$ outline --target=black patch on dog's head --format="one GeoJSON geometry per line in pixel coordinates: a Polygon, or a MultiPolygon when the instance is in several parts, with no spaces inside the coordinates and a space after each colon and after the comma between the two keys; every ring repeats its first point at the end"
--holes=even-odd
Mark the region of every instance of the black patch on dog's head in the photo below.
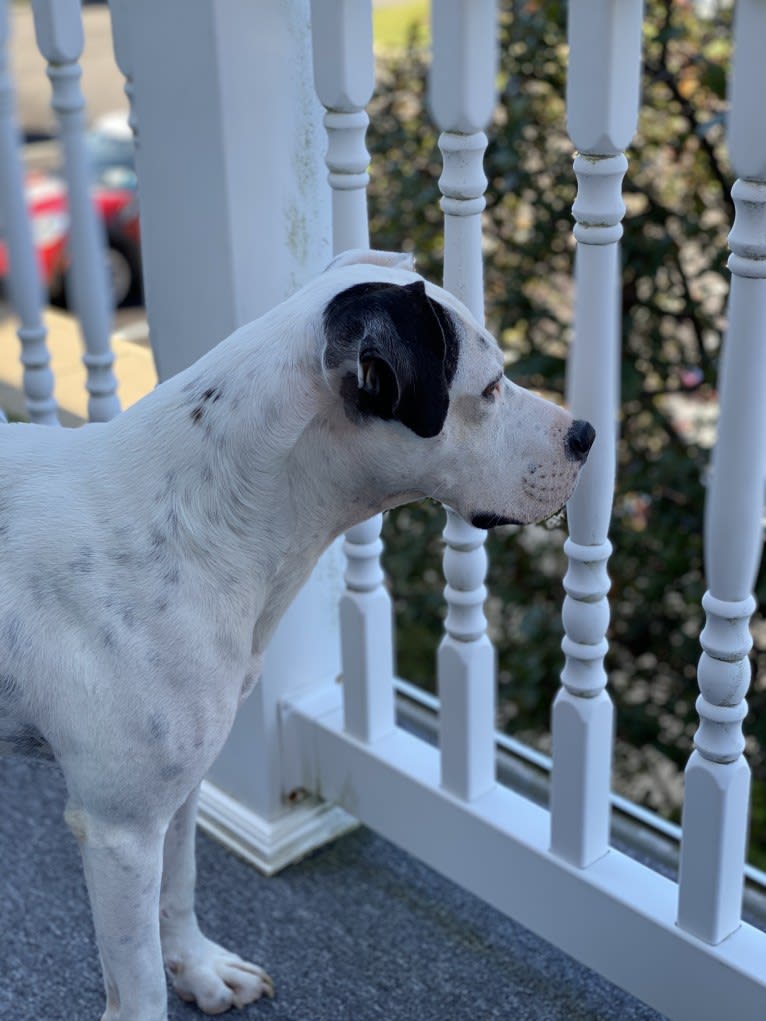
{"type": "Polygon", "coordinates": [[[423,438],[436,436],[442,429],[449,405],[449,386],[455,374],[459,351],[459,340],[452,318],[442,306],[428,298],[422,280],[406,286],[376,282],[355,285],[336,295],[327,305],[323,319],[327,344],[324,356],[325,368],[335,369],[352,360],[356,363],[356,375],[349,373],[340,386],[345,401],[363,415],[397,420],[423,438]]]}

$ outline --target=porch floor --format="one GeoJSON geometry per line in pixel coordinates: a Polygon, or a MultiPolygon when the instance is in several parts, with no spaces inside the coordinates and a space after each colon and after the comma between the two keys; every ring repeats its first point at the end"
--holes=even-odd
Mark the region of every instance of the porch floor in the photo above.
{"type": "MultiPolygon", "coordinates": [[[[276,982],[277,998],[225,1016],[272,1021],[514,1021],[661,1021],[661,1016],[363,827],[273,878],[265,878],[201,833],[198,837],[198,908],[206,933],[266,967],[276,982]]],[[[18,1021],[97,1021],[103,1006],[103,992],[77,846],[63,822],[64,785],[56,766],[5,757],[0,765],[0,1016],[18,1021]]],[[[170,995],[170,1021],[191,1021],[204,1015],[170,995]]]]}

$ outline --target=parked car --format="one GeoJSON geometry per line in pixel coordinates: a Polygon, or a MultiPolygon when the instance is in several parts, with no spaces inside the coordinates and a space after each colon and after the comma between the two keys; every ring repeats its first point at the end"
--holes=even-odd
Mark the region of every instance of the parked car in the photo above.
{"type": "MultiPolygon", "coordinates": [[[[118,307],[141,296],[141,274],[140,241],[133,140],[126,116],[122,114],[110,114],[98,120],[86,140],[92,174],[94,203],[105,226],[110,280],[114,305],[118,307]]],[[[52,300],[67,305],[66,282],[65,276],[60,279],[58,289],[51,289],[52,300]]]]}
{"type": "Polygon", "coordinates": [[[141,290],[140,240],[133,137],[125,114],[109,114],[99,119],[87,138],[87,142],[94,182],[94,198],[106,228],[110,274],[115,305],[120,306],[130,299],[139,297],[141,290]]]}
{"type": "MultiPolygon", "coordinates": [[[[64,273],[66,262],[66,250],[69,221],[65,187],[57,177],[37,171],[27,173],[25,180],[25,191],[33,238],[42,280],[47,289],[56,288],[64,273]]],[[[9,255],[4,235],[4,225],[0,220],[0,280],[5,281],[9,270],[9,255]]]]}

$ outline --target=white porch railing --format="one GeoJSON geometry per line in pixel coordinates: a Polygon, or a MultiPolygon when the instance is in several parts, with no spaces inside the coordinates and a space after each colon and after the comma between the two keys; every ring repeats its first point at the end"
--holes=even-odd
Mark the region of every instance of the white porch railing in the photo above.
{"type": "MultiPolygon", "coordinates": [[[[724,346],[720,427],[706,517],[707,615],[699,673],[699,728],[687,772],[680,879],[675,883],[609,846],[613,712],[603,663],[608,619],[608,530],[615,467],[618,249],[623,209],[620,190],[638,107],[642,12],[640,0],[571,0],[568,123],[576,157],[575,235],[577,246],[575,338],[569,368],[569,399],[576,414],[595,422],[599,438],[568,513],[563,685],[554,703],[551,812],[495,781],[494,658],[482,610],[486,561],[481,534],[449,512],[445,532],[446,632],[437,656],[440,699],[440,748],[396,725],[390,603],[381,582],[379,520],[362,524],[346,536],[346,588],[338,607],[335,550],[300,598],[302,648],[291,638],[299,626],[288,618],[277,636],[262,681],[244,710],[203,795],[203,823],[271,871],[359,819],[672,1018],[762,1020],[766,1013],[766,934],[741,920],[750,779],[740,732],[750,674],[747,658],[753,582],[761,552],[766,440],[766,141],[759,104],[766,88],[766,8],[761,0],[738,0],[730,128],[737,216],[732,232],[730,323],[724,346]]],[[[158,365],[167,376],[236,326],[283,297],[330,259],[330,204],[334,250],[367,245],[365,111],[373,87],[370,5],[362,0],[312,0],[314,78],[326,125],[329,189],[322,180],[320,110],[305,72],[310,56],[309,0],[279,6],[112,0],[117,52],[134,101],[148,310],[158,365]],[[190,276],[188,212],[193,200],[218,257],[190,276]],[[166,57],[182,25],[183,48],[176,67],[185,88],[169,87],[166,57]],[[184,162],[193,180],[166,188],[169,160],[184,162]],[[253,95],[250,105],[232,101],[241,88],[253,95]],[[171,240],[179,264],[167,261],[171,240]]],[[[440,182],[445,220],[445,283],[482,315],[483,132],[494,104],[494,0],[433,0],[432,105],[445,164],[440,182]]],[[[84,187],[76,120],[79,5],[73,0],[34,0],[40,46],[49,62],[67,132],[72,196],[84,187]]],[[[30,411],[48,417],[50,394],[31,249],[18,216],[18,230],[8,237],[15,269],[30,411]]],[[[72,240],[84,252],[80,302],[98,325],[86,331],[93,394],[110,402],[113,389],[103,338],[102,267],[92,263],[95,234],[88,227],[72,240]]],[[[0,63],[0,198],[9,222],[22,203],[6,77],[0,63]]]]}
{"type": "MultiPolygon", "coordinates": [[[[88,412],[90,421],[106,421],[119,411],[109,338],[111,326],[111,301],[108,287],[103,228],[93,206],[84,135],[84,101],[80,85],[79,61],[84,46],[79,0],[34,0],[32,6],[38,47],[45,58],[52,89],[52,104],[59,125],[68,195],[71,295],[79,319],[85,350],[83,357],[87,372],[88,412]]],[[[18,334],[23,346],[22,358],[26,368],[24,386],[31,421],[51,425],[57,421],[41,314],[42,294],[26,207],[14,112],[13,88],[7,71],[8,3],[0,3],[0,190],[0,205],[5,223],[10,267],[10,286],[21,323],[18,334]]]]}

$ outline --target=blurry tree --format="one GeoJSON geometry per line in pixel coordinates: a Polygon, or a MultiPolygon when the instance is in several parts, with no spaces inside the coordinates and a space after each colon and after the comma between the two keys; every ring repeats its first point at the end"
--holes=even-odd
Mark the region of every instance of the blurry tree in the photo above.
{"type": "MultiPolygon", "coordinates": [[[[618,706],[618,733],[626,748],[659,750],[681,769],[689,754],[695,728],[696,668],[702,619],[702,509],[718,355],[728,283],[726,237],[733,213],[723,134],[730,12],[727,8],[706,19],[681,0],[648,0],[645,34],[642,112],[623,192],[628,210],[623,241],[623,338],[621,430],[611,557],[610,686],[618,706]]],[[[564,5],[558,0],[503,0],[500,31],[500,98],[485,164],[488,179],[485,256],[487,320],[506,350],[512,376],[520,384],[561,396],[572,317],[572,204],[576,189],[564,110],[566,57],[564,5]]],[[[500,528],[489,536],[490,631],[499,650],[500,726],[543,744],[561,666],[562,530],[500,528]]],[[[414,37],[406,53],[383,63],[379,91],[371,109],[371,233],[376,247],[413,250],[426,277],[441,279],[442,239],[437,182],[442,166],[435,133],[426,116],[427,55],[414,37]]],[[[422,686],[433,688],[435,649],[442,631],[441,509],[428,503],[394,512],[386,519],[386,566],[392,580],[397,618],[399,672],[422,686]]],[[[755,627],[754,678],[746,731],[757,791],[751,857],[766,865],[766,628],[755,627]]],[[[646,802],[671,813],[674,804],[657,785],[647,785],[646,802]]],[[[762,569],[756,590],[762,613],[766,599],[766,571],[762,569]]]]}

